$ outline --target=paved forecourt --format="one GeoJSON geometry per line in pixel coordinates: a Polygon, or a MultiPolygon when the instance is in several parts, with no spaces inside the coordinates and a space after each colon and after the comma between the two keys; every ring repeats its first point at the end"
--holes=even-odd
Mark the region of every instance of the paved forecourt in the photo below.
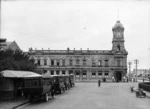
{"type": "Polygon", "coordinates": [[[75,87],[68,90],[65,93],[58,95],[53,99],[47,102],[41,102],[43,101],[33,103],[19,108],[22,109],[149,109],[150,105],[150,99],[149,97],[143,98],[136,98],[135,93],[131,93],[130,88],[132,86],[136,87],[139,85],[136,83],[102,83],[100,88],[97,83],[76,83],[76,85],[75,87]]]}

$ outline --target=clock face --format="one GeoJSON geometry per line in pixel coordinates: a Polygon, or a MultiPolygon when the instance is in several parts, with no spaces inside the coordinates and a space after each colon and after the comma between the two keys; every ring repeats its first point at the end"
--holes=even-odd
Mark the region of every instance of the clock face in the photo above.
{"type": "Polygon", "coordinates": [[[116,32],[116,37],[119,38],[121,37],[121,33],[120,32],[116,32]]]}

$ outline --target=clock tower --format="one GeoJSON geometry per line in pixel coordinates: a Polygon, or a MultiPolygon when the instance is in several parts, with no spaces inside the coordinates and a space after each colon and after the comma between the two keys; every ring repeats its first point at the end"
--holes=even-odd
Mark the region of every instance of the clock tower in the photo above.
{"type": "Polygon", "coordinates": [[[112,27],[113,35],[112,48],[112,52],[116,53],[119,52],[117,53],[121,52],[119,53],[125,53],[126,51],[124,45],[124,28],[122,24],[121,25],[120,21],[117,21],[113,28],[112,27]]]}

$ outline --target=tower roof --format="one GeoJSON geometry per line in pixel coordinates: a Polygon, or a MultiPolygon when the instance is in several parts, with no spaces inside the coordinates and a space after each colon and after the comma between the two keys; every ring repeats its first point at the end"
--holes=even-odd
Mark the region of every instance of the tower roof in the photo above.
{"type": "Polygon", "coordinates": [[[117,28],[118,27],[122,28],[123,29],[124,29],[123,25],[119,22],[121,21],[116,21],[116,23],[112,29],[113,30],[117,28]]]}

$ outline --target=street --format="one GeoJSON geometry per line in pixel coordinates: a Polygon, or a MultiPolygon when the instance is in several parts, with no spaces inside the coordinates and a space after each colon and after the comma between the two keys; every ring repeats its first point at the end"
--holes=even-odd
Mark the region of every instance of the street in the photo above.
{"type": "Polygon", "coordinates": [[[62,94],[56,95],[54,99],[50,99],[48,102],[40,101],[35,102],[21,107],[18,109],[149,109],[150,105],[150,99],[149,97],[143,98],[137,98],[135,95],[135,93],[131,93],[130,89],[130,85],[131,86],[137,87],[139,85],[136,83],[101,83],[101,88],[100,86],[99,88],[97,83],[76,83],[75,87],[74,87],[62,94]]]}

